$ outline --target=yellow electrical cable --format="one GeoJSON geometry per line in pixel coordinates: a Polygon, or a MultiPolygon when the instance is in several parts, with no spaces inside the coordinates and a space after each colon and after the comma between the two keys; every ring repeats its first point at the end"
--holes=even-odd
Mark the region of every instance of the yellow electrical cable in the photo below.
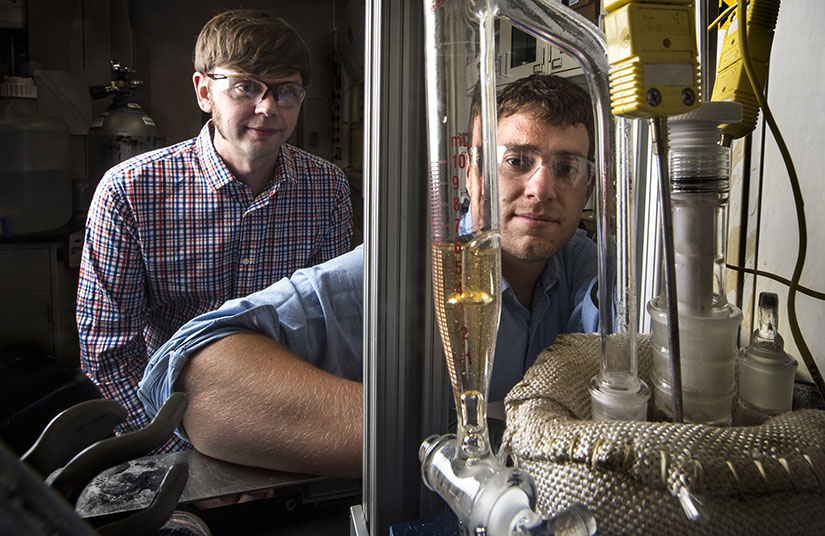
{"type": "MultiPolygon", "coordinates": [[[[768,278],[774,280],[787,286],[790,286],[791,281],[774,273],[760,270],[743,267],[727,263],[726,267],[733,270],[743,272],[749,274],[768,278]]],[[[825,300],[825,292],[818,291],[799,285],[797,288],[799,292],[820,300],[825,300]]]]}
{"type": "Polygon", "coordinates": [[[713,22],[709,24],[707,30],[712,31],[714,27],[721,23],[724,18],[732,12],[736,7],[736,3],[727,7],[713,22]]]}
{"type": "Polygon", "coordinates": [[[814,359],[806,343],[799,327],[796,311],[796,295],[801,277],[807,250],[807,231],[805,219],[804,202],[795,168],[789,151],[771,111],[756,76],[755,71],[751,63],[747,40],[745,0],[737,0],[738,31],[740,35],[739,46],[744,68],[752,87],[756,98],[777,144],[787,169],[792,190],[796,209],[799,238],[799,250],[797,260],[789,287],[788,304],[789,325],[795,343],[820,395],[825,395],[825,384],[814,359]]]}

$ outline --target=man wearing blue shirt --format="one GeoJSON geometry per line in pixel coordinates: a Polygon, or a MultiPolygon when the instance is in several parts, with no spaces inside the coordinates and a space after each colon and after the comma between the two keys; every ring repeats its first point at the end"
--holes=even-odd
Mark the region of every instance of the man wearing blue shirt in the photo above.
{"type": "MultiPolygon", "coordinates": [[[[353,477],[361,476],[362,405],[363,253],[360,247],[327,263],[299,271],[266,289],[198,317],[181,328],[151,359],[138,392],[150,416],[155,414],[174,389],[186,392],[190,400],[181,432],[203,454],[237,463],[289,471],[353,477]]],[[[595,244],[577,227],[594,182],[592,155],[594,150],[592,108],[587,92],[563,78],[538,74],[509,85],[497,98],[499,161],[499,202],[503,283],[502,308],[489,400],[501,400],[559,333],[596,331],[599,313],[589,297],[597,276],[595,244]]],[[[473,140],[480,140],[480,128],[475,120],[473,140]]],[[[469,194],[473,197],[472,180],[468,179],[469,194]]]]}

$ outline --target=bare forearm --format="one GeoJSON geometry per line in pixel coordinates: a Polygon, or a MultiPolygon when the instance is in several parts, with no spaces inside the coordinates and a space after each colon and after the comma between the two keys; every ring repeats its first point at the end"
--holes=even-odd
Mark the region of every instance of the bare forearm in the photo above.
{"type": "Polygon", "coordinates": [[[304,362],[272,339],[256,334],[238,334],[217,341],[193,356],[175,386],[189,395],[189,405],[183,420],[184,427],[194,446],[204,454],[232,462],[287,471],[350,477],[361,477],[362,409],[362,389],[360,384],[331,375],[304,362]]]}

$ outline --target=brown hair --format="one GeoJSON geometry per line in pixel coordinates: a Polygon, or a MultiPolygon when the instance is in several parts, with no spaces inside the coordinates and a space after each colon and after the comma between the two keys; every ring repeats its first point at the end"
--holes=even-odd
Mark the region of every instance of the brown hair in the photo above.
{"type": "Polygon", "coordinates": [[[301,76],[303,85],[308,85],[311,76],[309,51],[303,39],[294,27],[283,19],[264,11],[238,9],[225,11],[215,16],[204,25],[197,39],[193,56],[194,68],[197,72],[208,73],[217,67],[224,67],[238,71],[243,74],[264,77],[288,76],[297,72],[301,76]]]}
{"type": "MultiPolygon", "coordinates": [[[[588,92],[568,79],[549,74],[534,74],[508,84],[496,97],[498,120],[519,113],[531,113],[537,119],[561,126],[583,124],[587,130],[589,142],[588,157],[592,159],[595,151],[594,123],[592,102],[588,92]]],[[[478,86],[474,89],[471,110],[471,123],[480,112],[480,90],[478,86]]]]}

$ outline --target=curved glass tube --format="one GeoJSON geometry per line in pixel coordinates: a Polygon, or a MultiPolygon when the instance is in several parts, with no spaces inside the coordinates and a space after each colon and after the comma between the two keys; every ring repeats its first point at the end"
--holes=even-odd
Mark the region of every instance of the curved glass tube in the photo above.
{"type": "MultiPolygon", "coordinates": [[[[637,377],[636,352],[635,251],[631,184],[625,163],[626,147],[621,143],[612,143],[625,128],[624,119],[613,117],[609,109],[607,50],[603,34],[589,21],[557,2],[521,0],[442,0],[425,3],[426,83],[434,296],[437,318],[450,374],[458,417],[459,455],[472,458],[487,454],[486,401],[500,308],[501,275],[495,154],[494,17],[499,16],[579,60],[593,98],[598,176],[596,194],[599,258],[599,299],[602,370],[590,388],[600,394],[619,394],[622,408],[627,394],[634,398],[631,418],[638,418],[638,407],[645,407],[649,390],[637,377]],[[479,80],[482,139],[471,143],[469,123],[471,91],[479,80]],[[471,158],[470,143],[480,147],[481,159],[471,158]]],[[[608,418],[629,418],[620,412],[608,418]]]]}
{"type": "Polygon", "coordinates": [[[601,372],[590,383],[595,419],[645,419],[649,388],[637,377],[637,309],[635,285],[635,215],[626,141],[627,119],[612,116],[610,108],[607,49],[603,33],[588,20],[557,2],[522,0],[497,0],[500,15],[519,28],[548,42],[578,60],[586,77],[594,105],[597,175],[596,197],[597,229],[599,253],[599,286],[598,290],[601,345],[601,372]]]}

